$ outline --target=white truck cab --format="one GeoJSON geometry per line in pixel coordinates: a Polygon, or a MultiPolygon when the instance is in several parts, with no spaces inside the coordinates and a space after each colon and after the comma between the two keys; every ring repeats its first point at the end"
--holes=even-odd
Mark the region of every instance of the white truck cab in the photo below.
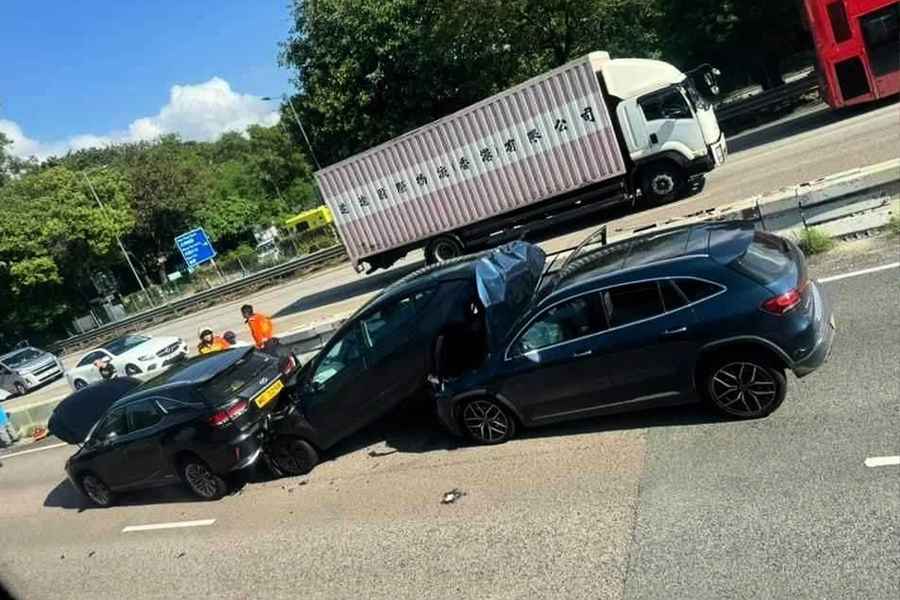
{"type": "Polygon", "coordinates": [[[635,166],[637,186],[650,204],[662,204],[675,198],[691,178],[710,171],[724,162],[727,156],[726,141],[719,127],[712,104],[698,91],[691,78],[669,63],[646,59],[610,59],[608,54],[599,52],[592,54],[596,72],[602,76],[608,94],[619,101],[616,114],[629,155],[635,166]]]}

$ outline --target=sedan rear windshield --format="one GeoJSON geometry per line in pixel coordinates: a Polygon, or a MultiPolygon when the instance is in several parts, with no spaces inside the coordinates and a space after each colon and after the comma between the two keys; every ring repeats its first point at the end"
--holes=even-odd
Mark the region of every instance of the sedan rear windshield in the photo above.
{"type": "Polygon", "coordinates": [[[763,232],[757,231],[745,253],[734,260],[732,264],[735,269],[747,275],[762,284],[768,284],[786,275],[792,267],[792,260],[787,242],[776,236],[763,232]]]}
{"type": "Polygon", "coordinates": [[[252,351],[229,368],[216,376],[202,386],[201,391],[206,400],[213,405],[220,405],[226,403],[235,398],[238,393],[248,385],[256,381],[258,376],[269,366],[273,364],[274,358],[265,354],[252,351]]]}

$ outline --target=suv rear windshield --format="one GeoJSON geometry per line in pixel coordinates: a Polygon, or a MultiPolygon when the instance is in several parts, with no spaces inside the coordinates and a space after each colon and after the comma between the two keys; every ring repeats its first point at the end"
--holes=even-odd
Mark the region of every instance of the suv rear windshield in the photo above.
{"type": "Polygon", "coordinates": [[[753,240],[748,247],[745,253],[733,261],[732,265],[735,269],[761,283],[767,284],[778,279],[786,274],[791,268],[792,260],[787,242],[776,236],[763,232],[758,231],[754,233],[753,240]]]}
{"type": "Polygon", "coordinates": [[[274,358],[265,354],[252,351],[229,368],[216,376],[201,387],[201,391],[205,399],[212,405],[220,405],[234,399],[239,392],[248,385],[255,382],[258,375],[274,362],[274,358]]]}

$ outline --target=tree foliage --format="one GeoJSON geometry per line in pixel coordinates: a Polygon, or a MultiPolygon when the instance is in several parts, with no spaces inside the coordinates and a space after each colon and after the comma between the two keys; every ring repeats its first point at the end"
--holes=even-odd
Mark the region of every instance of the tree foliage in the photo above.
{"type": "Polygon", "coordinates": [[[145,284],[164,283],[167,271],[178,269],[182,260],[174,245],[174,237],[194,227],[205,227],[221,253],[243,244],[254,244],[253,229],[279,223],[295,209],[312,206],[317,202],[309,165],[283,128],[251,127],[246,134],[229,133],[213,143],[184,142],[172,135],[156,141],[125,144],[81,150],[37,164],[2,154],[0,191],[0,336],[13,340],[40,331],[60,331],[72,317],[88,312],[88,301],[97,295],[90,278],[99,269],[113,271],[123,292],[133,291],[137,286],[115,239],[119,236],[145,284]],[[101,210],[85,179],[89,179],[105,209],[101,210]]]}

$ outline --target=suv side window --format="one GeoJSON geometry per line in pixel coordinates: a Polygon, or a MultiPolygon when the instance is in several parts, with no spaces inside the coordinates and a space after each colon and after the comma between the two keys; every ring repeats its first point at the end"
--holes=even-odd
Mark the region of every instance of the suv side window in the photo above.
{"type": "Polygon", "coordinates": [[[317,367],[311,379],[314,384],[324,386],[331,380],[349,367],[362,365],[365,361],[365,353],[359,333],[359,326],[354,323],[329,350],[317,367]]]}
{"type": "Polygon", "coordinates": [[[682,94],[678,89],[671,88],[662,92],[650,95],[640,99],[639,104],[644,114],[646,121],[650,122],[656,120],[675,119],[692,118],[692,114],[686,100],[682,94]]]}
{"type": "Polygon", "coordinates": [[[102,440],[109,438],[110,434],[114,434],[117,436],[125,435],[128,431],[124,409],[119,408],[108,413],[101,424],[97,428],[92,436],[93,439],[102,440]]]}
{"type": "Polygon", "coordinates": [[[82,358],[76,366],[80,367],[88,365],[92,365],[95,361],[106,358],[106,354],[99,350],[89,353],[82,358]]]}
{"type": "Polygon", "coordinates": [[[602,292],[603,300],[609,320],[610,327],[618,327],[657,316],[666,312],[657,281],[651,281],[618,286],[602,292]]]}
{"type": "Polygon", "coordinates": [[[696,279],[680,278],[674,281],[684,295],[691,303],[699,301],[719,293],[722,289],[719,285],[709,282],[696,279]]]}
{"type": "Polygon", "coordinates": [[[544,311],[539,318],[532,322],[525,331],[511,347],[510,355],[515,356],[585,337],[606,329],[605,317],[597,293],[578,297],[551,307],[544,311]]]}
{"type": "Polygon", "coordinates": [[[126,406],[126,414],[129,432],[135,432],[152,427],[161,421],[162,415],[155,403],[151,400],[139,402],[126,406]]]}

